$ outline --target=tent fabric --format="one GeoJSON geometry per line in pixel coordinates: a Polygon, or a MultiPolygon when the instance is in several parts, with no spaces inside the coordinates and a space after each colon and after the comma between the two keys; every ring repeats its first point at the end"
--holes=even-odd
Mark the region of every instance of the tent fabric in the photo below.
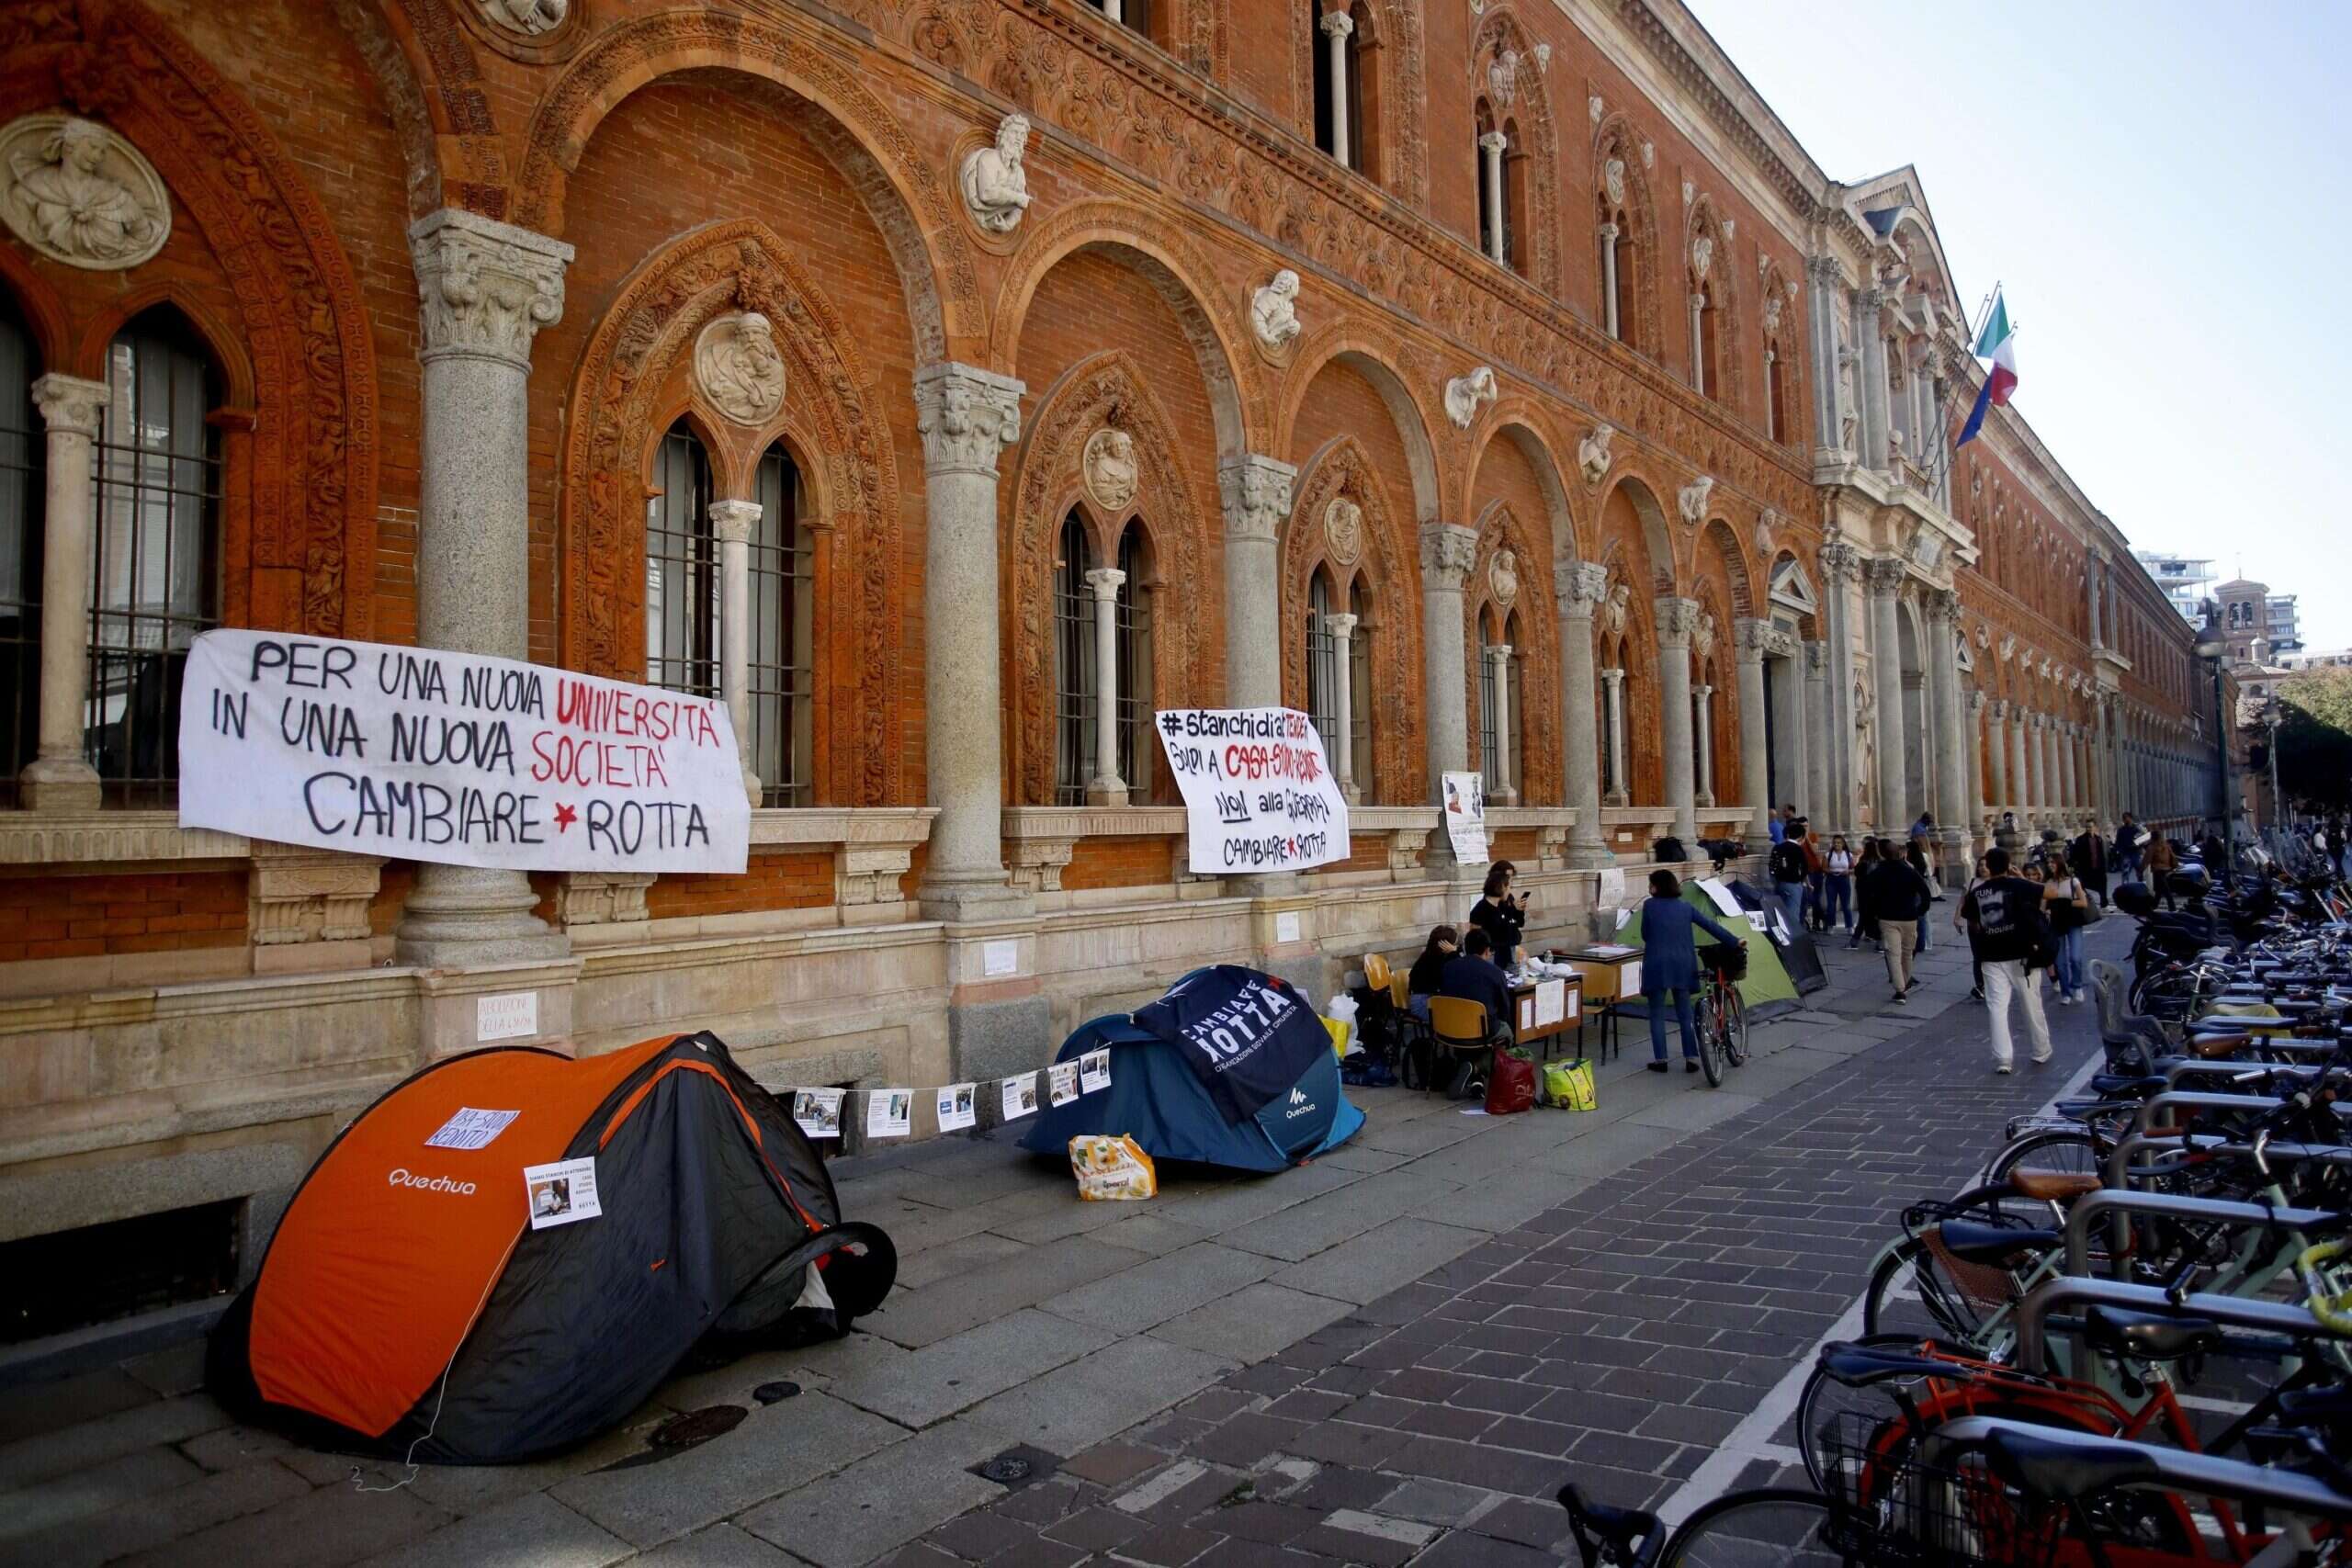
{"type": "Polygon", "coordinates": [[[1803,923],[1801,909],[1790,909],[1777,894],[1739,879],[1729,884],[1734,895],[1747,909],[1775,912],[1762,922],[1799,997],[1827,987],[1826,971],[1812,932],[1803,923]]]}
{"type": "MultiPolygon", "coordinates": [[[[1054,1059],[1066,1063],[1099,1048],[1111,1052],[1110,1087],[1042,1111],[1020,1144],[1032,1153],[1062,1156],[1073,1135],[1128,1134],[1152,1157],[1256,1172],[1273,1172],[1317,1156],[1351,1138],[1363,1123],[1363,1112],[1345,1099],[1329,1037],[1306,1009],[1300,1022],[1313,1029],[1316,1044],[1291,1078],[1251,1113],[1229,1120],[1182,1053],[1191,1050],[1139,1025],[1136,1014],[1107,1015],[1082,1023],[1064,1042],[1054,1059]]],[[[1170,989],[1179,990],[1208,971],[1194,971],[1170,989]]]]}
{"type": "Polygon", "coordinates": [[[1130,1014],[1132,1024],[1167,1043],[1200,1082],[1229,1124],[1255,1115],[1298,1082],[1312,1055],[1329,1054],[1329,1039],[1309,1002],[1288,982],[1237,964],[1218,964],[1189,972],[1159,998],[1130,1014]]]}
{"type": "MultiPolygon", "coordinates": [[[[1702,909],[1724,928],[1747,940],[1748,962],[1747,976],[1735,984],[1749,1020],[1756,1021],[1793,1010],[1797,1004],[1797,992],[1772,941],[1757,928],[1756,916],[1724,916],[1704,890],[1690,880],[1681,885],[1681,899],[1702,909]]],[[[1641,907],[1634,906],[1630,921],[1611,940],[1634,947],[1643,945],[1641,907]]],[[[1700,947],[1713,945],[1713,939],[1701,930],[1694,934],[1700,947]]]]}
{"type": "Polygon", "coordinates": [[[812,1264],[823,1271],[823,1331],[838,1332],[879,1303],[896,1269],[888,1238],[869,1225],[842,1225],[830,1174],[786,1110],[741,1069],[713,1034],[669,1035],[583,1061],[532,1047],[478,1051],[430,1066],[390,1091],[344,1130],[298,1189],[258,1272],[213,1336],[211,1382],[217,1396],[249,1417],[273,1418],[327,1446],[451,1463],[503,1462],[559,1450],[605,1430],[640,1404],[715,1327],[738,1334],[810,1327],[797,1313],[812,1264]],[[534,1230],[525,1168],[593,1158],[599,1213],[534,1230]],[[477,1146],[436,1146],[435,1136],[466,1111],[513,1116],[477,1146]]]}

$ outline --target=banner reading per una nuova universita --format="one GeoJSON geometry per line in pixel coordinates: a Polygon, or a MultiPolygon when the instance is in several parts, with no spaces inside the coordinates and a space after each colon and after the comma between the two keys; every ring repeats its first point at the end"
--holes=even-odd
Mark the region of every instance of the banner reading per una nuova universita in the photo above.
{"type": "Polygon", "coordinates": [[[1330,771],[1321,739],[1308,716],[1284,707],[1221,710],[1182,709],[1158,712],[1156,723],[1167,759],[1187,807],[1191,869],[1194,874],[1225,875],[1304,870],[1347,858],[1351,852],[1348,807],[1330,771]]]}
{"type": "Polygon", "coordinates": [[[488,656],[237,629],[204,632],[188,653],[180,721],[180,823],[304,846],[451,864],[523,870],[742,874],[747,864],[750,814],[730,716],[721,701],[488,656]]]}

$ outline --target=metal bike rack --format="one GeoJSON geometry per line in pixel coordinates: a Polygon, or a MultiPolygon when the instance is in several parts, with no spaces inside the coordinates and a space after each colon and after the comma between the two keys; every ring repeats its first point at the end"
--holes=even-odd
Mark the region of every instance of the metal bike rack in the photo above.
{"type": "Polygon", "coordinates": [[[2130,1267],[2124,1250],[2129,1235],[2122,1228],[2131,1215],[2244,1223],[2275,1228],[2315,1229],[2336,1221],[2334,1212],[2108,1189],[2078,1198],[2068,1214],[2065,1234],[2067,1266],[2070,1276],[2086,1271],[2089,1227],[2100,1215],[2112,1214],[2118,1232],[2111,1245],[2119,1275],[2130,1267]]]}
{"type": "Polygon", "coordinates": [[[2104,1305],[2128,1311],[2203,1318],[2222,1325],[2291,1337],[2350,1338],[2325,1328],[2301,1305],[2260,1299],[2191,1292],[2177,1303],[2163,1288],[2071,1275],[2048,1280],[2031,1291],[2018,1306],[2016,1316],[2019,1369],[2036,1375],[2048,1375],[2045,1323],[2054,1309],[2063,1305],[2104,1305]]]}

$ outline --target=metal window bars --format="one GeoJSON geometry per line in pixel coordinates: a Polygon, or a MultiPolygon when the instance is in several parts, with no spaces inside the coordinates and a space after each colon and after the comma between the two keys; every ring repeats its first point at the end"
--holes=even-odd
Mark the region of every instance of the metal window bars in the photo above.
{"type": "Polygon", "coordinates": [[[35,753],[38,735],[41,582],[45,514],[43,468],[46,433],[39,428],[28,389],[40,368],[22,321],[0,299],[0,690],[6,693],[0,711],[0,809],[17,806],[17,776],[35,753]]]}

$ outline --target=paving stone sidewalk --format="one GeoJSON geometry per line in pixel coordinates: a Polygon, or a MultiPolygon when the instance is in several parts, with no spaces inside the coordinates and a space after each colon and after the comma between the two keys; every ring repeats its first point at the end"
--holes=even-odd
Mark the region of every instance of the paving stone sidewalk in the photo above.
{"type": "MultiPolygon", "coordinates": [[[[1369,1123],[1354,1143],[1311,1166],[1263,1179],[1170,1182],[1148,1205],[1079,1203],[1067,1175],[990,1139],[942,1141],[839,1166],[846,1212],[882,1224],[902,1249],[901,1289],[849,1340],[675,1380],[622,1429],[557,1461],[487,1471],[356,1464],[232,1426],[200,1391],[200,1356],[189,1346],[62,1382],[0,1394],[0,1562],[382,1563],[644,1564],[1215,1562],[1506,1562],[1549,1551],[1559,1531],[1548,1494],[1572,1471],[1623,1501],[1651,1499],[1693,1469],[1745,1408],[1849,1302],[1891,1206],[1963,1174],[2004,1114],[2041,1102],[2045,1080],[1989,1077],[1981,1009],[1949,1011],[1967,987],[1965,962],[1939,948],[1909,1007],[1890,1006],[1877,961],[1830,946],[1832,984],[1798,1014],[1756,1031],[1757,1057],[1721,1090],[1639,1070],[1644,1040],[1601,1071],[1602,1111],[1488,1120],[1421,1094],[1359,1092],[1369,1123]],[[733,1432],[664,1461],[604,1468],[642,1455],[649,1429],[675,1412],[724,1404],[752,1412],[733,1432]],[[971,1471],[1019,1444],[1059,1464],[1047,1479],[1012,1491],[971,1471]],[[781,1378],[805,1392],[762,1407],[751,1391],[781,1378]]],[[[2088,1049],[2080,1016],[2062,1012],[2068,1049],[2088,1049]]]]}

